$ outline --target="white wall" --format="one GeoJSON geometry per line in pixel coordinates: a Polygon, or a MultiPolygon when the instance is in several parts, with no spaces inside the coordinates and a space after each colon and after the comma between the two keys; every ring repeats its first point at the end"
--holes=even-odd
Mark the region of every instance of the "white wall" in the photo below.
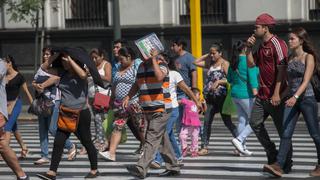
{"type": "Polygon", "coordinates": [[[284,20],[303,19],[307,19],[307,11],[306,0],[241,0],[237,0],[233,2],[235,2],[236,12],[236,21],[239,22],[254,21],[259,14],[267,12],[278,20],[284,20]]]}
{"type": "Polygon", "coordinates": [[[119,0],[120,10],[120,21],[121,25],[149,25],[170,24],[174,24],[177,22],[177,18],[176,13],[179,13],[176,11],[177,1],[175,0],[119,0]]]}

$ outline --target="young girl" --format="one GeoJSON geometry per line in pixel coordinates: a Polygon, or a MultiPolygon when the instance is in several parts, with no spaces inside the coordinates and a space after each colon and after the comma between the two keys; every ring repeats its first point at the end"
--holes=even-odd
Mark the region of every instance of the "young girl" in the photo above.
{"type": "MultiPolygon", "coordinates": [[[[200,129],[201,124],[200,120],[197,106],[194,101],[189,100],[185,98],[182,98],[180,102],[181,105],[184,106],[184,110],[182,120],[182,128],[180,134],[180,140],[181,144],[182,154],[185,157],[187,154],[189,149],[187,144],[187,140],[188,136],[191,136],[191,146],[190,150],[191,154],[191,157],[197,157],[198,155],[198,140],[200,129]]],[[[193,93],[199,101],[200,99],[200,90],[196,88],[192,88],[193,93]]]]}

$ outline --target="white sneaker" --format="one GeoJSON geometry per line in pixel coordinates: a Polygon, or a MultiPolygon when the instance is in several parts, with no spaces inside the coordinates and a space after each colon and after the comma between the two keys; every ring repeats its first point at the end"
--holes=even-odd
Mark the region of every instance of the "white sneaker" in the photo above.
{"type": "Polygon", "coordinates": [[[233,140],[232,138],[232,143],[235,147],[236,149],[242,153],[245,153],[245,151],[242,143],[236,138],[234,138],[233,140]]]}
{"type": "Polygon", "coordinates": [[[113,157],[109,152],[110,151],[105,151],[103,152],[99,152],[99,155],[104,159],[108,161],[115,161],[116,160],[114,155],[113,157]]]}
{"type": "Polygon", "coordinates": [[[248,150],[246,148],[242,154],[246,156],[252,156],[253,154],[254,153],[248,150]]]}

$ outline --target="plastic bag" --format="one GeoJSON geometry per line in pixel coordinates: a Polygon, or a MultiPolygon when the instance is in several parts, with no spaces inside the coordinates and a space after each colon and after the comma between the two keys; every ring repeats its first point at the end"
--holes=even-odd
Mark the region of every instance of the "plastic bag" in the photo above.
{"type": "MultiPolygon", "coordinates": [[[[104,120],[102,125],[105,133],[105,137],[108,139],[110,139],[112,134],[113,128],[114,115],[114,111],[110,109],[107,114],[107,116],[105,120],[104,120]]],[[[126,142],[127,141],[127,137],[126,128],[123,128],[122,130],[120,144],[121,142],[121,144],[126,142]]]]}
{"type": "Polygon", "coordinates": [[[235,115],[237,114],[237,110],[235,104],[233,102],[231,95],[231,86],[228,82],[227,84],[227,94],[223,104],[222,110],[222,114],[231,115],[235,115]]]}

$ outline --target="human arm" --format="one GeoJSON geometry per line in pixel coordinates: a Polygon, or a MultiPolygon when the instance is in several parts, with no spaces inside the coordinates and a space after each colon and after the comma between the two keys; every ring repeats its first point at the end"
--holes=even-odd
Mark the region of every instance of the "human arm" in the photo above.
{"type": "Polygon", "coordinates": [[[65,61],[70,64],[71,67],[74,71],[81,79],[85,79],[87,78],[87,74],[85,70],[84,70],[69,56],[65,57],[62,57],[62,60],[65,61]]]}
{"type": "Polygon", "coordinates": [[[301,96],[305,91],[312,77],[314,71],[315,65],[315,61],[313,55],[310,55],[308,54],[305,61],[306,67],[302,83],[301,84],[293,96],[286,101],[286,106],[290,107],[294,106],[298,98],[295,98],[301,96]]]}
{"type": "Polygon", "coordinates": [[[248,68],[249,86],[250,85],[253,95],[256,96],[258,93],[259,82],[258,81],[258,71],[257,67],[251,67],[253,68],[248,68]]]}
{"type": "Polygon", "coordinates": [[[104,76],[101,76],[101,79],[108,82],[111,82],[111,73],[112,69],[111,65],[107,60],[104,66],[104,70],[105,74],[104,76]]]}
{"type": "Polygon", "coordinates": [[[33,99],[33,98],[31,94],[28,89],[26,82],[25,81],[22,85],[23,90],[27,96],[30,104],[32,103],[33,99]]]}
{"type": "Polygon", "coordinates": [[[202,106],[200,102],[199,102],[194,94],[191,90],[186,84],[183,80],[179,82],[178,82],[177,86],[191,98],[196,104],[198,108],[198,109],[202,110],[202,106]]]}
{"type": "Polygon", "coordinates": [[[248,38],[247,43],[247,48],[246,52],[247,60],[247,66],[250,68],[256,65],[255,64],[255,63],[252,51],[252,47],[254,46],[256,42],[256,37],[255,39],[254,35],[252,35],[248,38]]]}
{"type": "Polygon", "coordinates": [[[208,60],[209,54],[206,54],[202,56],[201,57],[196,59],[193,63],[194,65],[200,67],[205,68],[206,63],[205,65],[207,58],[208,60]]]}
{"type": "Polygon", "coordinates": [[[136,81],[132,86],[128,94],[123,100],[122,106],[125,110],[128,106],[129,100],[136,94],[138,93],[139,89],[138,82],[136,81]]]}
{"type": "MultiPolygon", "coordinates": [[[[219,86],[220,85],[225,86],[228,82],[226,78],[222,78],[224,79],[217,80],[213,83],[212,88],[214,90],[216,90],[219,86]]],[[[228,74],[228,70],[229,66],[230,65],[228,61],[224,60],[223,64],[222,62],[222,67],[225,74],[228,74]]]]}

